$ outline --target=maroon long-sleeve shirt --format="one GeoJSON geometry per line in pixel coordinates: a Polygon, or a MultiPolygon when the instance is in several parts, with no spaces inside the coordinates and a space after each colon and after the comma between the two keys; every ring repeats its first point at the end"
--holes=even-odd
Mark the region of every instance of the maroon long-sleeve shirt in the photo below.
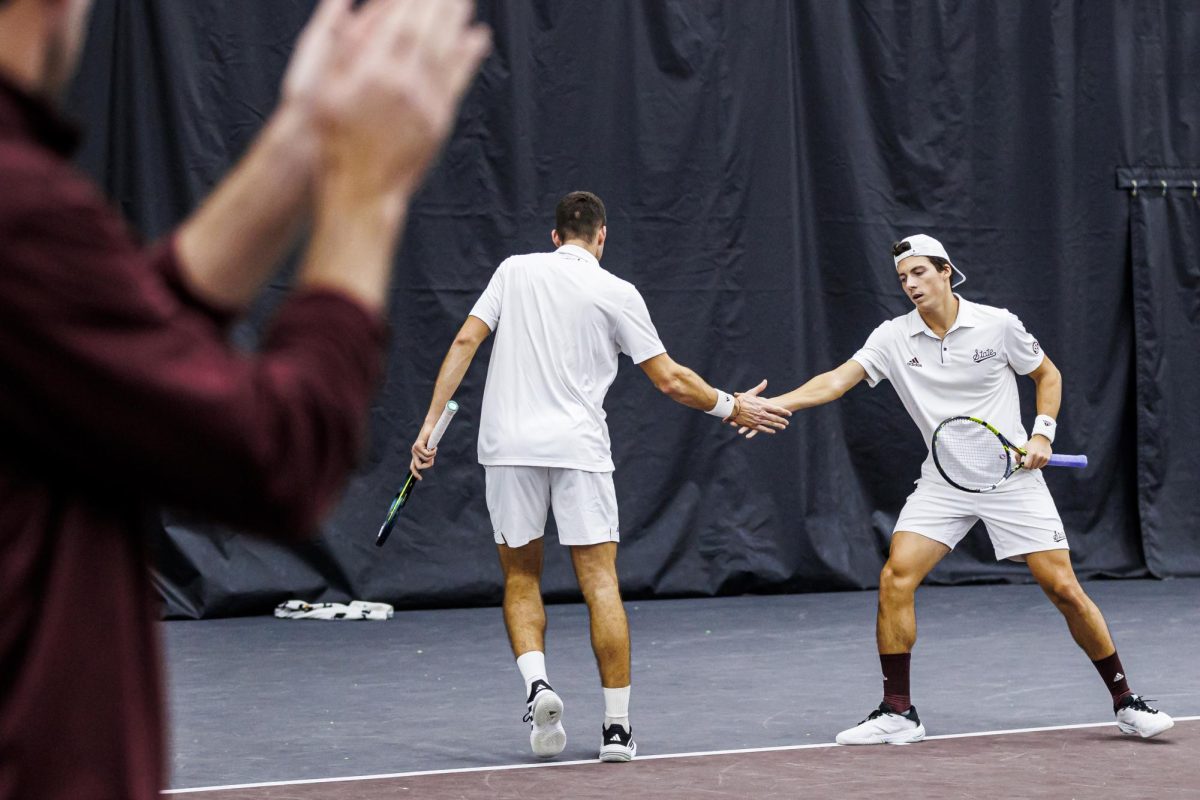
{"type": "Polygon", "coordinates": [[[156,797],[164,774],[164,727],[156,620],[159,609],[149,578],[143,525],[145,511],[163,502],[282,539],[312,535],[362,449],[366,407],[382,367],[383,331],[381,321],[350,299],[333,292],[297,292],[281,307],[257,354],[238,353],[225,339],[228,315],[191,293],[170,241],[150,252],[139,247],[96,189],[65,161],[73,140],[69,130],[47,106],[0,80],[0,799],[140,800],[156,797]]]}

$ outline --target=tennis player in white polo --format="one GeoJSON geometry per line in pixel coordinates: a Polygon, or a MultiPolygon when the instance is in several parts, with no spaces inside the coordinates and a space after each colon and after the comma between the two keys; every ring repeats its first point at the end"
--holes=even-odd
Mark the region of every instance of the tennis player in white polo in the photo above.
{"type": "Polygon", "coordinates": [[[790,413],[757,397],[766,382],[736,397],[713,388],[667,355],[637,288],[600,267],[607,234],[605,209],[599,198],[589,192],[572,192],[559,201],[552,238],[557,251],[510,257],[500,265],[453,342],[439,372],[427,418],[412,450],[411,470],[416,477],[434,463],[435,451],[426,446],[435,421],[458,387],[482,340],[496,332],[485,388],[477,453],[486,474],[486,498],[505,579],[504,617],[512,648],[525,683],[532,750],[546,758],[562,752],[567,738],[561,722],[563,703],[548,682],[544,652],[545,615],[540,589],[544,525],[552,507],[562,544],[570,546],[574,569],[590,613],[591,636],[606,701],[600,760],[629,762],[636,754],[628,712],[630,685],[630,643],[615,567],[619,529],[609,437],[602,403],[618,369],[618,354],[626,354],[673,400],[763,433],[785,428],[790,413]]]}
{"type": "Polygon", "coordinates": [[[927,447],[940,420],[964,414],[986,420],[1027,451],[1023,468],[993,491],[976,495],[953,488],[940,476],[929,456],[896,524],[887,561],[880,575],[877,640],[884,681],[883,702],[860,724],[837,735],[838,744],[902,744],[920,741],[926,735],[909,695],[910,654],[916,640],[915,591],[923,579],[980,518],[985,522],[997,559],[1023,560],[1042,589],[1063,615],[1075,642],[1087,653],[1110,691],[1120,731],[1150,738],[1172,727],[1173,721],[1132,693],[1102,614],[1079,585],[1071,565],[1064,528],[1040,470],[1049,461],[1061,396],[1061,374],[1018,318],[1007,310],[970,302],[952,291],[965,279],[936,239],[919,233],[894,244],[892,254],[900,286],[916,306],[912,312],[882,323],[848,362],[773,400],[790,411],[830,403],[864,379],[873,387],[887,378],[924,437],[927,447]],[[1022,424],[1015,376],[1026,375],[1035,382],[1037,415],[1030,438],[1022,424]]]}

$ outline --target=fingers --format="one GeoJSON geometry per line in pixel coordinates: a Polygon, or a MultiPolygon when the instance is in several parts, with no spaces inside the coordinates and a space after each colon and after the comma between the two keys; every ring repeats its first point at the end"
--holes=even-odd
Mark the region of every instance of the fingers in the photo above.
{"type": "Polygon", "coordinates": [[[305,27],[304,36],[319,36],[327,33],[337,27],[346,15],[350,14],[351,0],[321,0],[305,27]]]}
{"type": "Polygon", "coordinates": [[[423,12],[416,20],[417,35],[421,37],[432,56],[441,63],[452,55],[461,34],[467,27],[472,11],[472,4],[463,0],[453,0],[449,2],[432,2],[426,0],[420,4],[423,12]]]}
{"type": "Polygon", "coordinates": [[[433,466],[436,458],[437,448],[429,448],[424,445],[424,439],[420,439],[411,447],[412,457],[410,464],[410,471],[418,481],[422,479],[421,471],[428,469],[433,466]]]}
{"type": "Polygon", "coordinates": [[[414,11],[420,12],[412,0],[373,0],[359,12],[369,14],[376,12],[378,16],[362,18],[363,25],[370,24],[370,38],[359,56],[365,61],[369,59],[389,59],[402,43],[406,45],[412,44],[413,19],[414,11]]]}
{"type": "Polygon", "coordinates": [[[327,137],[324,148],[347,157],[337,162],[349,173],[364,180],[373,191],[413,192],[452,128],[461,98],[491,47],[490,29],[471,23],[474,5],[470,0],[369,0],[354,13],[338,38],[339,65],[321,94],[327,137]]]}
{"type": "Polygon", "coordinates": [[[492,43],[491,29],[484,25],[477,24],[471,26],[459,40],[453,58],[446,66],[450,86],[456,98],[460,97],[474,77],[483,61],[491,53],[492,43]]]}
{"type": "Polygon", "coordinates": [[[1015,452],[1018,463],[1021,468],[1028,470],[1041,469],[1047,465],[1052,452],[1047,446],[1039,445],[1028,446],[1025,450],[1016,449],[1015,452]]]}
{"type": "Polygon", "coordinates": [[[752,389],[748,390],[742,394],[756,396],[767,387],[767,380],[765,379],[752,389]]]}
{"type": "MultiPolygon", "coordinates": [[[[792,412],[783,407],[747,393],[748,396],[743,399],[743,410],[747,413],[768,413],[778,417],[790,417],[792,412]]],[[[756,388],[759,389],[765,385],[765,381],[756,388]]]]}
{"type": "Polygon", "coordinates": [[[322,0],[304,27],[297,45],[297,50],[303,50],[314,43],[322,42],[324,46],[336,37],[339,28],[343,26],[351,15],[351,0],[322,0]]]}
{"type": "Polygon", "coordinates": [[[789,420],[784,416],[756,409],[742,414],[736,419],[740,424],[755,427],[768,426],[780,429],[785,429],[789,424],[789,420]]]}
{"type": "MultiPolygon", "coordinates": [[[[490,54],[492,47],[492,36],[490,28],[482,24],[472,24],[465,28],[460,27],[455,30],[456,35],[452,42],[452,47],[440,56],[440,78],[454,103],[457,104],[477,73],[484,59],[490,54]]],[[[462,23],[469,21],[469,13],[463,17],[462,23]]]]}
{"type": "Polygon", "coordinates": [[[340,31],[339,44],[339,55],[361,66],[362,60],[360,56],[368,45],[378,38],[376,34],[380,24],[392,4],[392,0],[371,0],[352,12],[340,31]]]}
{"type": "Polygon", "coordinates": [[[338,39],[352,16],[350,0],[322,0],[302,31],[285,75],[283,88],[285,99],[306,104],[312,101],[312,94],[324,75],[331,69],[335,56],[338,39]]]}

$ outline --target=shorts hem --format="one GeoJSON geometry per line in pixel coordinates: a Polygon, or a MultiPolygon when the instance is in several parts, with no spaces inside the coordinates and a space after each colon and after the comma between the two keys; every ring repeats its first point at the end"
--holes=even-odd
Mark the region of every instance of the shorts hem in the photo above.
{"type": "Polygon", "coordinates": [[[497,545],[504,545],[513,549],[518,549],[536,540],[544,538],[544,531],[527,537],[519,544],[513,544],[508,540],[515,537],[506,537],[504,533],[500,532],[494,532],[494,540],[497,545]]]}
{"type": "Polygon", "coordinates": [[[1058,550],[1071,550],[1066,541],[1047,545],[1034,547],[1031,549],[1022,548],[1016,551],[1008,552],[1005,554],[996,553],[996,561],[1015,560],[1023,562],[1026,555],[1042,552],[1046,552],[1058,550]]]}
{"type": "Polygon", "coordinates": [[[957,543],[964,537],[959,536],[952,544],[944,539],[930,533],[916,530],[911,527],[904,527],[896,526],[892,532],[893,537],[897,532],[906,532],[915,534],[932,541],[942,544],[952,550],[956,547],[957,543]]]}
{"type": "MultiPolygon", "coordinates": [[[[564,546],[589,546],[611,542],[620,543],[620,529],[616,529],[593,535],[581,537],[558,537],[559,543],[564,546]]],[[[529,536],[519,544],[511,544],[505,534],[498,532],[494,532],[494,540],[497,545],[504,545],[513,549],[518,549],[536,540],[545,538],[544,532],[529,536]]]]}
{"type": "Polygon", "coordinates": [[[528,458],[494,458],[486,460],[479,459],[479,464],[484,467],[534,467],[558,469],[570,469],[584,472],[599,473],[615,472],[615,468],[613,462],[600,463],[570,462],[547,459],[543,460],[528,458]]]}
{"type": "Polygon", "coordinates": [[[560,532],[559,541],[563,546],[589,546],[611,542],[619,543],[620,539],[620,534],[619,529],[611,529],[606,532],[588,536],[580,537],[562,537],[560,532]]]}

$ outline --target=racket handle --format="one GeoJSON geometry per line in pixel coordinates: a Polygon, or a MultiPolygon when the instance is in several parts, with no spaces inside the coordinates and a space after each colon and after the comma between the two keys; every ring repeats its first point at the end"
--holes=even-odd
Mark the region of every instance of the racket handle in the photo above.
{"type": "Polygon", "coordinates": [[[1047,466],[1074,468],[1082,468],[1086,467],[1088,463],[1088,459],[1086,455],[1064,455],[1054,454],[1050,458],[1047,466]]]}
{"type": "Polygon", "coordinates": [[[427,446],[431,449],[436,448],[446,429],[449,423],[459,408],[456,401],[451,400],[447,402],[446,406],[430,434],[427,446]]]}

